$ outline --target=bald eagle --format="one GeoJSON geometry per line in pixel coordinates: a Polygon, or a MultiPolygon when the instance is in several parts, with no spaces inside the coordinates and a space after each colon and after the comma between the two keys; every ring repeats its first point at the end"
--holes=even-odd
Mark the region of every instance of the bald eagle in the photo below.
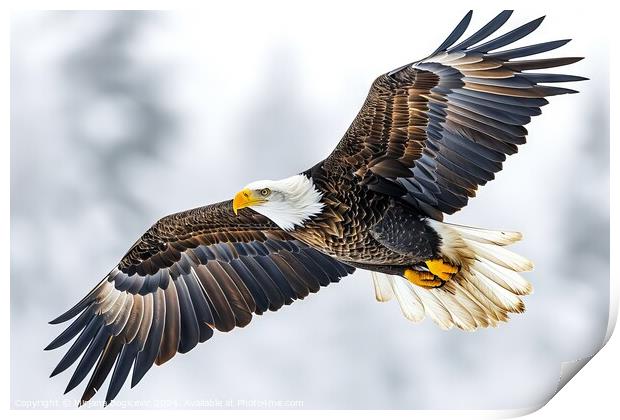
{"type": "Polygon", "coordinates": [[[224,331],[246,326],[254,316],[279,309],[353,273],[356,268],[371,271],[377,301],[397,300],[405,317],[416,323],[427,316],[444,329],[455,327],[466,330],[495,326],[525,309],[521,296],[531,293],[531,284],[518,273],[533,269],[530,261],[505,248],[521,239],[521,233],[462,226],[443,222],[443,215],[456,213],[502,168],[502,162],[527,140],[525,126],[548,102],[546,97],[577,91],[546,83],[581,81],[583,77],[530,71],[576,63],[581,57],[522,59],[561,47],[570,40],[561,40],[502,50],[535,30],[544,18],[536,19],[491,40],[486,40],[508,20],[512,11],[503,11],[477,32],[458,43],[473,16],[471,10],[441,45],[427,57],[384,74],[375,80],[361,109],[331,155],[308,170],[285,179],[252,182],[235,195],[234,199],[166,216],[154,224],[132,247],[115,267],[80,302],[50,323],[57,324],[76,318],[46,349],[56,349],[78,336],[51,375],[59,374],[81,358],[65,391],[73,390],[95,367],[80,401],[89,401],[111,373],[106,404],[117,395],[133,367],[131,386],[136,385],[154,364],[159,365],[211,338],[215,330],[224,331]]]}

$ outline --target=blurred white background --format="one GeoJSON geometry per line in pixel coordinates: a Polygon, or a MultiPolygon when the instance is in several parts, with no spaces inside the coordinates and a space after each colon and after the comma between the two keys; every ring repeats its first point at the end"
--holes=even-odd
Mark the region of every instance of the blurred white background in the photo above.
{"type": "MultiPolygon", "coordinates": [[[[11,403],[17,409],[25,401],[60,399],[71,372],[47,379],[63,351],[41,351],[62,329],[46,323],[77,301],[116,264],[128,248],[156,219],[170,213],[230,198],[238,188],[255,179],[281,178],[306,169],[329,154],[361,106],[373,77],[433,52],[468,9],[431,8],[407,1],[355,6],[313,2],[304,7],[262,1],[258,4],[229,2],[212,10],[167,12],[22,12],[12,15],[11,42],[11,403]]],[[[582,93],[556,97],[530,125],[528,143],[462,212],[446,219],[457,223],[523,231],[525,239],[515,250],[533,259],[537,269],[527,277],[534,283],[535,293],[526,299],[527,311],[498,328],[471,333],[442,331],[428,320],[417,326],[404,319],[395,303],[376,304],[368,272],[360,272],[278,312],[255,318],[249,327],[215,337],[195,350],[151,371],[135,389],[123,388],[117,401],[165,400],[184,408],[199,400],[299,400],[305,408],[449,408],[472,409],[519,408],[541,404],[556,392],[561,362],[586,357],[599,348],[607,327],[609,292],[609,126],[607,36],[596,22],[596,11],[586,5],[579,10],[520,8],[507,23],[506,31],[546,13],[542,27],[516,46],[570,37],[575,40],[550,56],[587,56],[586,60],[558,71],[591,78],[574,86],[582,93]]],[[[499,10],[478,9],[468,33],[487,23],[499,10]]],[[[66,396],[78,399],[82,386],[66,396]]]]}

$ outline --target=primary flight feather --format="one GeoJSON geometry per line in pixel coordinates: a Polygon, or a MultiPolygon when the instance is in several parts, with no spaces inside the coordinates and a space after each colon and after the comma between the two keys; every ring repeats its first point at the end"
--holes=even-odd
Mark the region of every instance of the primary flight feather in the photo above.
{"type": "Polygon", "coordinates": [[[136,385],[154,364],[161,364],[211,338],[215,330],[224,331],[246,326],[255,314],[274,311],[347,276],[357,268],[371,270],[377,301],[396,299],[406,318],[417,322],[427,316],[444,329],[455,327],[470,331],[508,320],[508,314],[525,310],[521,296],[531,293],[531,284],[518,274],[533,268],[530,261],[505,248],[522,238],[517,232],[487,230],[442,222],[444,216],[464,207],[480,186],[493,179],[508,155],[516,153],[528,133],[524,127],[548,102],[547,97],[576,91],[546,83],[579,81],[583,77],[530,71],[572,64],[581,57],[523,59],[561,47],[568,39],[502,50],[535,30],[542,21],[542,17],[487,41],[508,20],[512,11],[503,11],[484,27],[457,44],[471,21],[470,11],[437,50],[425,58],[382,75],[375,80],[361,110],[331,155],[305,172],[282,180],[253,182],[235,195],[235,199],[167,216],[158,221],[130,249],[117,266],[75,306],[51,323],[55,324],[75,319],[46,349],[55,349],[76,338],[51,375],[59,374],[80,359],[65,392],[71,391],[92,372],[80,401],[89,401],[111,375],[105,399],[108,404],[118,393],[133,367],[131,385],[136,385]]]}

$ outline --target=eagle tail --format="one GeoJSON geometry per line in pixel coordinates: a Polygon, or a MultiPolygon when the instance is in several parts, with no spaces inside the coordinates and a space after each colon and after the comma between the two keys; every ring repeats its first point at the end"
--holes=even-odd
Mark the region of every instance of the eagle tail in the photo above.
{"type": "Polygon", "coordinates": [[[405,317],[414,322],[418,322],[428,316],[443,329],[458,328],[471,331],[481,327],[495,326],[509,319],[508,313],[521,313],[526,309],[521,297],[532,293],[532,285],[518,273],[532,270],[533,266],[529,260],[505,248],[522,239],[522,235],[517,232],[490,230],[432,221],[431,225],[439,234],[442,240],[440,251],[444,259],[461,268],[443,287],[429,289],[416,286],[403,277],[372,272],[376,297],[378,301],[387,301],[395,296],[405,317]]]}

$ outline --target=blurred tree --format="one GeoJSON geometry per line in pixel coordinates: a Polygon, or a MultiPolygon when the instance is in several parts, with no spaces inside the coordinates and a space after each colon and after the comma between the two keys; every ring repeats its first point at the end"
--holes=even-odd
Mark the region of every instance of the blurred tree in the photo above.
{"type": "MultiPolygon", "coordinates": [[[[578,138],[582,139],[575,161],[568,162],[565,166],[567,175],[566,190],[561,191],[565,198],[558,198],[557,202],[563,203],[560,214],[562,220],[559,227],[568,240],[558,247],[557,264],[562,270],[559,281],[566,282],[566,293],[582,293],[585,310],[592,313],[587,320],[592,326],[584,331],[587,335],[581,341],[578,352],[579,358],[588,355],[600,349],[601,342],[606,333],[609,315],[610,240],[609,185],[609,108],[608,95],[601,91],[594,95],[598,100],[588,110],[581,127],[582,133],[578,138]]],[[[606,83],[591,87],[600,91],[606,83]]],[[[575,353],[568,356],[574,359],[575,353]]]]}
{"type": "Polygon", "coordinates": [[[66,100],[66,123],[69,128],[71,145],[93,171],[87,181],[91,186],[90,195],[76,198],[83,201],[105,196],[107,204],[115,203],[110,209],[120,228],[134,226],[139,216],[143,213],[142,204],[132,193],[133,167],[145,160],[157,160],[161,158],[162,145],[171,139],[176,127],[173,114],[165,107],[160,88],[162,75],[154,69],[146,68],[140,60],[135,58],[136,52],[132,50],[146,25],[157,18],[157,12],[129,11],[107,12],[80,12],[73,16],[77,19],[90,18],[99,21],[102,28],[95,34],[95,38],[77,46],[64,60],[63,69],[68,94],[66,100]]]}

